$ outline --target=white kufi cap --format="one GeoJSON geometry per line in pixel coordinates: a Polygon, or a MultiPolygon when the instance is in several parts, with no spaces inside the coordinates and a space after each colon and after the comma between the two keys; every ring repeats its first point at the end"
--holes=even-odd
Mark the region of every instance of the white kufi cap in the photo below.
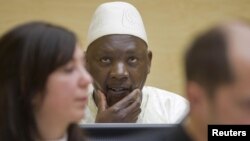
{"type": "Polygon", "coordinates": [[[138,37],[143,40],[148,44],[146,32],[145,31],[143,22],[141,17],[140,14],[135,7],[128,3],[122,2],[109,2],[101,5],[97,8],[93,16],[89,29],[87,36],[87,47],[94,41],[99,38],[106,35],[117,34],[125,34],[132,35],[138,37]]]}

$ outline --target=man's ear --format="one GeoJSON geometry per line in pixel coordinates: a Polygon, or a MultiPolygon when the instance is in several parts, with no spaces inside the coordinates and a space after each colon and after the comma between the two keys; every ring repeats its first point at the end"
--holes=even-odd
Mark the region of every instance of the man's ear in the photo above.
{"type": "Polygon", "coordinates": [[[149,75],[150,71],[152,59],[153,55],[152,57],[152,53],[149,49],[147,54],[148,56],[148,73],[149,75]]]}
{"type": "Polygon", "coordinates": [[[89,60],[88,60],[86,55],[86,51],[83,52],[85,63],[87,64],[85,66],[88,71],[89,71],[89,60]]]}
{"type": "Polygon", "coordinates": [[[187,98],[190,103],[190,110],[192,110],[199,111],[200,109],[201,108],[205,106],[203,105],[208,103],[207,102],[206,98],[207,98],[205,89],[199,84],[196,82],[192,81],[188,81],[186,85],[186,94],[187,98]]]}
{"type": "Polygon", "coordinates": [[[83,54],[85,60],[87,63],[86,51],[84,51],[83,54]]]}

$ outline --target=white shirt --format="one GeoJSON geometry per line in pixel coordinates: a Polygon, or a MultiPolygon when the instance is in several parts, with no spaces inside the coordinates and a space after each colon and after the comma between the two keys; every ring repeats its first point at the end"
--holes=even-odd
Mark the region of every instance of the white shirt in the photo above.
{"type": "MultiPolygon", "coordinates": [[[[142,97],[141,110],[142,110],[140,114],[136,123],[158,123],[173,124],[181,122],[184,117],[185,117],[189,110],[189,104],[186,99],[176,94],[160,89],[153,87],[148,86],[144,86],[142,92],[143,96],[142,97]]],[[[93,98],[92,93],[93,95],[93,89],[92,85],[89,89],[89,92],[88,105],[85,110],[85,117],[80,123],[80,124],[89,123],[95,123],[95,118],[98,110],[93,98]]]]}

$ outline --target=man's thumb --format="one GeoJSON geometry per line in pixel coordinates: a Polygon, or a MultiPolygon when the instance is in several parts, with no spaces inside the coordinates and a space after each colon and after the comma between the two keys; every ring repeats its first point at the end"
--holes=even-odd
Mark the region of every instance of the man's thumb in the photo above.
{"type": "Polygon", "coordinates": [[[96,91],[97,99],[97,106],[99,111],[103,111],[106,110],[107,106],[106,98],[104,94],[99,90],[96,91]]]}

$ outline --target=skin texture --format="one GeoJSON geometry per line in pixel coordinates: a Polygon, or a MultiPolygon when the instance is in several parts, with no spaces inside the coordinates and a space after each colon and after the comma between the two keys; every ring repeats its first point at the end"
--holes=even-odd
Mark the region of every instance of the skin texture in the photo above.
{"type": "Polygon", "coordinates": [[[96,118],[96,122],[134,122],[136,121],[141,110],[140,107],[142,97],[141,92],[145,82],[148,74],[150,70],[152,55],[151,51],[148,51],[146,43],[142,40],[134,36],[130,35],[116,35],[110,35],[104,36],[94,41],[88,48],[86,53],[87,67],[94,80],[94,86],[95,90],[94,95],[95,102],[98,107],[98,113],[96,118]]]}
{"type": "Polygon", "coordinates": [[[35,114],[36,120],[38,124],[38,128],[40,131],[42,137],[46,139],[55,139],[63,136],[64,135],[63,131],[65,131],[69,124],[77,122],[84,117],[83,109],[86,107],[88,98],[87,91],[88,85],[93,81],[90,75],[87,71],[84,66],[85,62],[84,61],[82,52],[80,47],[76,47],[73,57],[67,64],[59,68],[50,74],[47,81],[44,97],[41,97],[41,94],[37,94],[37,95],[33,100],[33,104],[35,107],[35,114]]]}
{"type": "Polygon", "coordinates": [[[224,32],[226,37],[227,47],[227,53],[230,66],[234,78],[232,83],[222,85],[217,88],[214,93],[214,97],[208,97],[208,93],[202,86],[195,82],[187,82],[186,90],[188,98],[190,102],[190,113],[189,120],[186,121],[185,126],[186,130],[194,140],[198,141],[202,141],[207,140],[207,124],[250,124],[250,72],[250,59],[249,55],[250,49],[250,26],[243,23],[237,22],[231,22],[233,23],[228,23],[222,26],[221,27],[224,32]]]}

